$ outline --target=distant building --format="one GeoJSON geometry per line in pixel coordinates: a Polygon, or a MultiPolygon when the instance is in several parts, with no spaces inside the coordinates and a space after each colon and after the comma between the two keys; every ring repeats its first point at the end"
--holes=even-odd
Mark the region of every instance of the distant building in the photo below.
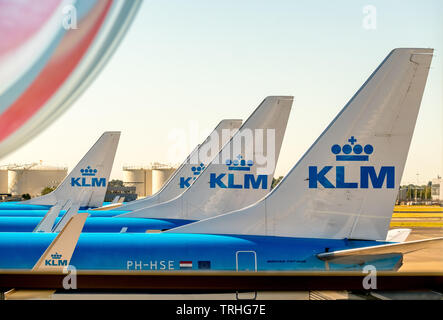
{"type": "Polygon", "coordinates": [[[432,184],[431,189],[432,200],[435,201],[443,202],[443,189],[442,187],[443,179],[439,177],[437,178],[432,180],[432,184]]]}
{"type": "Polygon", "coordinates": [[[20,196],[23,194],[28,194],[32,197],[40,196],[42,191],[46,187],[57,187],[67,175],[67,167],[44,166],[40,162],[23,165],[12,164],[0,167],[0,194],[10,194],[13,196],[20,196]]]}
{"type": "Polygon", "coordinates": [[[8,194],[8,170],[5,168],[1,168],[0,171],[0,194],[8,194]]]}
{"type": "Polygon", "coordinates": [[[176,169],[170,166],[158,163],[154,163],[149,166],[145,167],[137,166],[123,166],[123,180],[124,186],[129,187],[135,187],[138,197],[144,197],[149,196],[159,191],[164,184],[175,171],[176,169]]]}
{"type": "Polygon", "coordinates": [[[125,202],[129,202],[137,199],[136,188],[136,187],[113,186],[112,186],[108,186],[104,201],[107,202],[112,202],[115,198],[116,196],[123,197],[125,202]]]}
{"type": "Polygon", "coordinates": [[[404,202],[408,200],[407,196],[408,192],[408,189],[405,187],[400,187],[397,197],[397,203],[399,203],[404,202]]]}

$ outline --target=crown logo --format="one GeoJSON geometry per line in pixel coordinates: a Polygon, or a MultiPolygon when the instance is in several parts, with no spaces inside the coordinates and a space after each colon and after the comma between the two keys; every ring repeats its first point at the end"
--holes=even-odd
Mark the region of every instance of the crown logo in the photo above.
{"type": "Polygon", "coordinates": [[[251,160],[247,160],[249,161],[244,160],[242,156],[238,154],[237,159],[233,160],[226,160],[226,165],[228,166],[228,170],[239,171],[250,171],[250,167],[253,166],[254,162],[251,160]]]}
{"type": "Polygon", "coordinates": [[[366,144],[363,148],[363,146],[359,144],[354,144],[358,141],[352,135],[348,141],[351,144],[345,144],[342,148],[339,144],[334,144],[331,148],[331,152],[336,155],[336,161],[369,161],[369,155],[373,153],[374,149],[371,144],[366,144]],[[366,154],[362,154],[363,151],[366,154]],[[339,153],[343,152],[343,154],[339,153]]]}
{"type": "Polygon", "coordinates": [[[62,255],[57,253],[57,251],[55,254],[51,254],[51,257],[54,259],[61,259],[62,255]]]}
{"type": "Polygon", "coordinates": [[[89,167],[88,165],[87,168],[83,169],[80,170],[82,176],[95,176],[97,172],[97,169],[91,169],[90,165],[89,167]]]}
{"type": "Polygon", "coordinates": [[[194,166],[190,169],[192,170],[194,175],[198,175],[205,169],[205,165],[203,163],[199,163],[201,164],[197,166],[194,166]]]}

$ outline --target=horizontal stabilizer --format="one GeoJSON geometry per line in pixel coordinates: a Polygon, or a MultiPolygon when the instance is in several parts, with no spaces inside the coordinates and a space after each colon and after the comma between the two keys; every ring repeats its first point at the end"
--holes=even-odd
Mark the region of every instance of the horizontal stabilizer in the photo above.
{"type": "Polygon", "coordinates": [[[89,209],[89,211],[101,211],[116,210],[118,207],[118,210],[123,210],[119,208],[121,208],[123,204],[121,203],[113,203],[115,204],[110,204],[100,207],[92,209],[89,209]]]}
{"type": "Polygon", "coordinates": [[[54,226],[53,232],[60,232],[71,218],[72,217],[78,213],[79,208],[79,204],[77,202],[76,204],[72,204],[71,207],[70,207],[59,221],[55,227],[54,226]]]}
{"type": "Polygon", "coordinates": [[[347,264],[354,263],[364,263],[368,261],[374,260],[384,255],[401,254],[407,254],[419,250],[443,245],[443,237],[421,240],[399,243],[387,244],[376,246],[342,250],[318,254],[317,257],[322,260],[335,263],[343,263],[347,264]]]}
{"type": "Polygon", "coordinates": [[[386,240],[388,242],[402,242],[406,241],[407,237],[408,237],[412,230],[410,229],[391,229],[393,230],[389,230],[387,235],[386,240]]]}
{"type": "Polygon", "coordinates": [[[63,206],[58,201],[58,203],[49,209],[49,210],[36,227],[33,231],[34,232],[47,232],[45,233],[51,232],[54,225],[54,223],[60,212],[63,206]]]}

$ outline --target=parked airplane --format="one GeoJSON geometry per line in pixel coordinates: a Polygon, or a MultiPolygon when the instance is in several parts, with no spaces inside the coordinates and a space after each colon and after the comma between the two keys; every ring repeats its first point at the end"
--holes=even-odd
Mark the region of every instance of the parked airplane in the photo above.
{"type": "Polygon", "coordinates": [[[146,207],[123,214],[117,217],[179,219],[198,220],[239,209],[258,201],[270,191],[273,176],[278,159],[292,104],[294,97],[276,96],[266,98],[225,146],[220,151],[190,188],[185,191],[181,196],[158,205],[146,207]]]}
{"type": "MultiPolygon", "coordinates": [[[[206,150],[211,146],[220,149],[238,129],[242,125],[242,120],[234,119],[224,119],[219,123],[211,134],[207,137],[203,143],[197,146],[174,173],[165,183],[163,187],[154,195],[122,205],[121,203],[111,204],[93,209],[88,211],[92,217],[110,217],[121,214],[140,207],[152,205],[172,199],[184,192],[185,189],[195,181],[195,175],[191,168],[195,166],[190,161],[195,156],[199,154],[200,150],[206,150]],[[211,138],[215,139],[219,139],[218,145],[214,144],[211,138]]],[[[48,211],[48,209],[42,210],[42,206],[32,205],[21,205],[26,202],[17,202],[22,209],[18,210],[16,204],[11,207],[16,210],[0,210],[0,225],[6,226],[10,224],[11,219],[1,219],[1,217],[33,217],[41,219],[48,211]]],[[[26,222],[32,230],[32,224],[35,228],[35,224],[32,219],[26,222]]],[[[67,210],[60,210],[59,217],[63,216],[67,210]]],[[[27,228],[23,224],[24,230],[27,228]]],[[[208,165],[205,161],[204,165],[208,165]]],[[[0,204],[1,206],[6,204],[0,204]]]]}
{"type": "Polygon", "coordinates": [[[51,206],[58,205],[62,208],[67,208],[73,203],[77,203],[82,209],[98,207],[103,203],[112,167],[120,136],[120,132],[105,132],[80,161],[77,165],[55,190],[48,194],[25,201],[12,203],[6,202],[0,203],[0,214],[5,213],[15,217],[25,210],[42,210],[43,216],[51,206]]]}
{"type": "MultiPolygon", "coordinates": [[[[157,205],[153,205],[160,197],[153,197],[154,201],[147,201],[151,206],[120,215],[112,219],[100,217],[89,217],[83,231],[88,232],[145,232],[149,230],[163,230],[172,228],[204,218],[214,216],[242,208],[259,200],[270,191],[273,176],[285,131],[292,103],[292,97],[267,97],[243,125],[223,147],[212,150],[211,161],[199,161],[189,171],[194,173],[195,181],[180,195],[173,199],[157,205]]],[[[0,217],[0,232],[20,232],[33,231],[39,223],[40,217],[0,217]]],[[[188,176],[180,177],[176,175],[169,182],[180,184],[189,180],[188,176]]],[[[207,153],[212,142],[208,142],[201,150],[197,158],[207,153]]],[[[48,218],[52,222],[58,224],[60,220],[52,211],[48,218]]]]}
{"type": "MultiPolygon", "coordinates": [[[[151,206],[168,201],[180,195],[189,187],[193,184],[201,170],[206,167],[211,159],[203,158],[197,163],[194,163],[199,159],[199,155],[212,147],[211,152],[218,153],[226,142],[227,143],[242,125],[242,120],[234,119],[226,119],[221,121],[210,135],[206,138],[204,142],[196,147],[159,191],[152,195],[145,198],[133,201],[122,205],[117,208],[115,206],[113,209],[124,211],[130,211],[151,206]]],[[[107,208],[97,208],[96,210],[102,210],[107,208]]]]}
{"type": "Polygon", "coordinates": [[[433,53],[433,49],[394,49],[277,187],[263,199],[245,208],[156,234],[108,234],[88,233],[79,235],[85,213],[75,215],[58,236],[50,233],[0,233],[0,268],[29,269],[44,265],[45,270],[59,270],[60,266],[73,265],[79,270],[256,270],[360,270],[366,265],[372,265],[379,270],[397,270],[401,265],[404,254],[433,245],[442,245],[443,238],[439,238],[399,243],[388,242],[384,239],[395,237],[389,234],[388,230],[395,200],[413,133],[433,53]],[[70,238],[79,240],[74,251],[70,238]]]}

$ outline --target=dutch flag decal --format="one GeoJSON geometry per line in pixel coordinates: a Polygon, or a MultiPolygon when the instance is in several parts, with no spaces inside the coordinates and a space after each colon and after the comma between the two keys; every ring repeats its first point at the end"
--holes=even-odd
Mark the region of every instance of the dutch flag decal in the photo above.
{"type": "Polygon", "coordinates": [[[192,261],[180,261],[179,265],[180,267],[180,269],[192,269],[192,261]]]}

